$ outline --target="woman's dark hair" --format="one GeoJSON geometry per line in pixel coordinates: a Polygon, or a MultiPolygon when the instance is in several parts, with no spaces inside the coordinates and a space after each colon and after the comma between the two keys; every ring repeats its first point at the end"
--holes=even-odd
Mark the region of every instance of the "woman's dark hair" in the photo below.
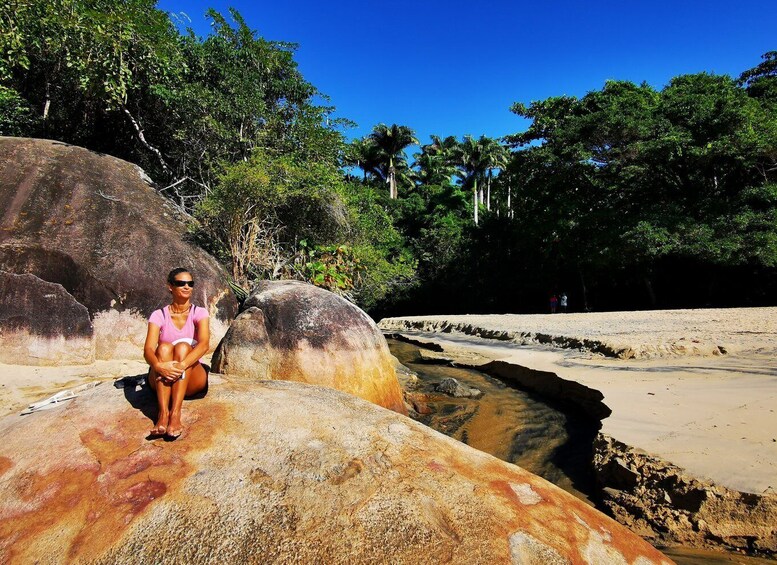
{"type": "Polygon", "coordinates": [[[175,278],[178,274],[185,273],[191,273],[188,269],[184,268],[175,268],[168,274],[167,281],[169,284],[173,284],[176,279],[175,278]]]}

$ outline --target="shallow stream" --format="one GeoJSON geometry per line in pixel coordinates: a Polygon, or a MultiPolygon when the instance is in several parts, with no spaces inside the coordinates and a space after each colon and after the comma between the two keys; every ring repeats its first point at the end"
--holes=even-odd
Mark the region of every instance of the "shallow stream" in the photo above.
{"type": "Polygon", "coordinates": [[[592,466],[592,442],[599,428],[599,422],[581,415],[567,414],[533,394],[475,370],[423,362],[418,353],[418,346],[395,340],[388,339],[390,350],[402,363],[418,375],[417,392],[427,395],[428,403],[434,412],[419,418],[422,423],[473,447],[515,464],[546,479],[591,504],[595,488],[592,466]],[[461,383],[485,393],[479,398],[455,398],[434,391],[434,386],[446,378],[454,378],[461,383]]]}
{"type": "MultiPolygon", "coordinates": [[[[387,339],[391,352],[404,365],[418,375],[416,391],[425,395],[432,413],[418,418],[422,423],[473,447],[519,466],[542,477],[590,504],[595,505],[597,491],[592,465],[592,443],[600,427],[600,422],[582,414],[576,414],[505,382],[475,370],[428,362],[421,359],[418,346],[394,339],[387,339]],[[436,384],[449,377],[485,393],[479,398],[454,398],[434,390],[436,384]]],[[[745,565],[776,564],[774,560],[723,552],[674,547],[660,549],[680,565],[712,565],[735,564],[745,565]]]]}

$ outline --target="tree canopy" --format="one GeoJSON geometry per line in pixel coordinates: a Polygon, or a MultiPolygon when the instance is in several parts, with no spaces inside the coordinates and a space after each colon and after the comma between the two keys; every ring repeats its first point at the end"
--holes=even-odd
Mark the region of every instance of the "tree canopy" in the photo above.
{"type": "Polygon", "coordinates": [[[555,96],[532,102],[516,102],[509,110],[531,121],[527,129],[498,140],[484,136],[434,136],[422,146],[410,125],[378,123],[366,137],[346,142],[347,119],[337,118],[326,96],[304,78],[296,64],[296,44],[265,39],[234,10],[225,15],[210,9],[211,32],[204,38],[180,27],[151,0],[7,0],[0,5],[0,134],[54,138],[127,159],[146,169],[162,192],[191,216],[192,238],[221,259],[239,285],[261,278],[298,277],[341,293],[378,313],[541,311],[551,293],[567,292],[573,309],[756,304],[774,302],[777,275],[777,51],[770,51],[737,77],[704,73],[677,76],[662,88],[614,80],[581,97],[555,96]]]}

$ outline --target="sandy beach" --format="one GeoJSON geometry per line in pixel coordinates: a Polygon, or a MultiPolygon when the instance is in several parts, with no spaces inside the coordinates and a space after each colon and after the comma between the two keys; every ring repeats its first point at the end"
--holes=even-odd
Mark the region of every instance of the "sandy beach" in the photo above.
{"type": "Polygon", "coordinates": [[[89,365],[33,366],[4,364],[0,364],[0,415],[19,413],[30,404],[44,399],[58,392],[91,382],[104,381],[112,381],[122,377],[144,374],[148,371],[148,365],[141,359],[136,360],[121,360],[99,361],[89,365]]]}
{"type": "Polygon", "coordinates": [[[764,494],[777,492],[777,308],[758,309],[720,309],[554,315],[435,316],[384,319],[379,325],[386,331],[397,331],[415,339],[441,345],[446,353],[483,356],[481,361],[496,359],[536,370],[548,371],[602,392],[612,414],[603,420],[602,433],[686,469],[687,473],[739,491],[764,494]],[[604,344],[604,351],[633,351],[625,359],[594,352],[597,343],[604,344]]]}

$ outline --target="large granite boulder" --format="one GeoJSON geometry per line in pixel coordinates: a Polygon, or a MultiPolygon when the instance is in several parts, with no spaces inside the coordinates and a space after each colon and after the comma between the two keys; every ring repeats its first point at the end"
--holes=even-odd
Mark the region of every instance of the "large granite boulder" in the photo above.
{"type": "Polygon", "coordinates": [[[255,287],[213,355],[213,368],[216,372],[258,379],[290,380],[326,386],[344,391],[403,414],[406,412],[392,357],[382,334],[370,317],[359,308],[335,294],[312,285],[296,281],[263,281],[255,287]]]}
{"type": "Polygon", "coordinates": [[[0,362],[30,364],[86,363],[99,359],[140,357],[148,314],[169,301],[164,279],[171,269],[182,265],[193,270],[197,283],[194,301],[210,308],[216,339],[223,335],[237,308],[218,263],[201,249],[185,241],[187,218],[154,190],[140,168],[121,160],[55,141],[0,137],[0,199],[4,204],[0,212],[0,362]]]}
{"type": "Polygon", "coordinates": [[[0,563],[425,563],[648,564],[669,562],[649,544],[583,502],[522,469],[475,450],[407,418],[336,390],[299,383],[216,377],[206,398],[184,403],[185,436],[175,442],[145,440],[154,403],[149,391],[100,385],[57,409],[0,419],[0,563]]]}

